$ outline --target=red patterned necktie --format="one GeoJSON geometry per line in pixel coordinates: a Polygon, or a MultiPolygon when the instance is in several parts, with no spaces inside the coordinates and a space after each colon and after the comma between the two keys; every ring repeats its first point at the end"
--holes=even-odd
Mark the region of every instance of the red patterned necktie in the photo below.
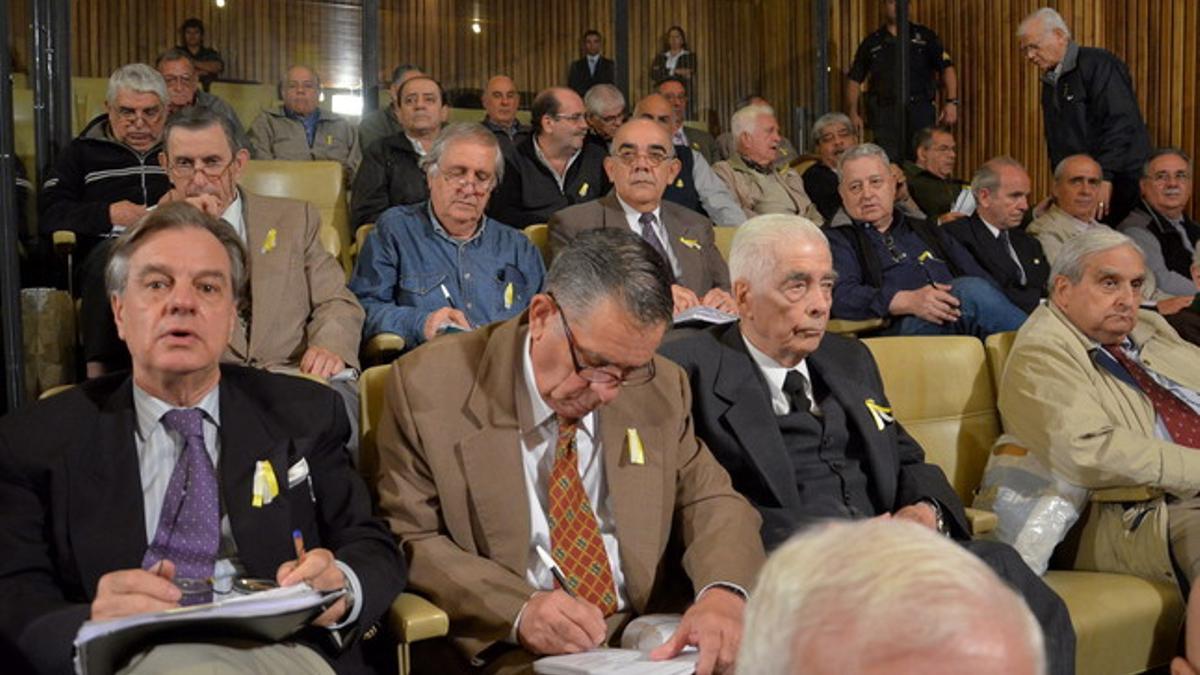
{"type": "Polygon", "coordinates": [[[1185,403],[1165,388],[1160,385],[1138,364],[1128,357],[1120,347],[1115,345],[1108,345],[1103,348],[1118,361],[1133,378],[1152,403],[1156,412],[1163,422],[1174,443],[1200,450],[1200,416],[1185,403]]]}
{"type": "Polygon", "coordinates": [[[615,586],[609,560],[590,501],[584,489],[579,471],[575,440],[578,420],[558,417],[558,434],[555,452],[555,460],[550,478],[548,519],[552,556],[561,569],[572,591],[580,598],[600,608],[606,616],[613,614],[617,607],[615,586]]]}

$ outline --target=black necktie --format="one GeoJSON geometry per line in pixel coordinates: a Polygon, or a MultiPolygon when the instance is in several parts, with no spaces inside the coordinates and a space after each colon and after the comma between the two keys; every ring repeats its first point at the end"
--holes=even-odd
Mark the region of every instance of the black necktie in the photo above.
{"type": "Polygon", "coordinates": [[[783,386],[783,392],[787,395],[791,402],[793,412],[800,412],[811,413],[812,405],[805,388],[806,379],[804,375],[798,371],[794,370],[789,370],[785,378],[783,386]]]}

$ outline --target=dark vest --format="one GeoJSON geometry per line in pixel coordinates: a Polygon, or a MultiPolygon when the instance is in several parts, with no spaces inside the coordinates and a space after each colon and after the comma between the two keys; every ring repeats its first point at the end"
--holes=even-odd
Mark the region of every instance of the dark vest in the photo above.
{"type": "Polygon", "coordinates": [[[1143,203],[1138,209],[1145,209],[1150,219],[1148,229],[1158,241],[1167,269],[1189,278],[1194,249],[1200,240],[1200,226],[1193,222],[1185,216],[1182,222],[1183,227],[1191,246],[1186,249],[1181,247],[1178,232],[1165,217],[1150,208],[1148,204],[1143,203]]]}
{"type": "Polygon", "coordinates": [[[814,395],[823,414],[819,417],[808,411],[796,411],[776,417],[793,469],[800,498],[800,509],[804,515],[822,518],[862,518],[876,515],[876,509],[868,493],[868,479],[862,468],[862,458],[849,447],[849,434],[845,411],[814,374],[814,395]]]}
{"type": "Polygon", "coordinates": [[[693,180],[695,163],[693,150],[684,145],[675,145],[676,156],[681,162],[681,167],[678,175],[674,181],[668,185],[663,195],[663,199],[680,205],[706,216],[707,214],[702,207],[699,194],[695,187],[693,180]]]}

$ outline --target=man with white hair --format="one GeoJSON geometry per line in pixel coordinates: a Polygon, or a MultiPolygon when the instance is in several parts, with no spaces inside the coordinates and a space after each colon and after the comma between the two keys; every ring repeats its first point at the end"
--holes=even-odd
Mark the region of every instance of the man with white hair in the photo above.
{"type": "Polygon", "coordinates": [[[747,607],[745,633],[738,660],[741,675],[838,675],[842,673],[972,673],[976,675],[1041,675],[1047,671],[1042,634],[1028,607],[1000,578],[966,551],[915,525],[887,519],[875,519],[851,524],[833,524],[800,534],[775,552],[766,562],[747,607]]]}
{"type": "Polygon", "coordinates": [[[1064,481],[1094,492],[1078,528],[1070,564],[1076,569],[1133,574],[1155,580],[1174,579],[1178,570],[1184,575],[1180,583],[1195,585],[1200,567],[1200,455],[1200,349],[1183,341],[1158,313],[1138,309],[1147,275],[1143,253],[1126,235],[1106,228],[1082,233],[1064,244],[1052,266],[1050,302],[1036,309],[1016,337],[999,388],[998,405],[1006,432],[1064,481]],[[1111,487],[1120,489],[1119,499],[1104,496],[1111,487]]]}
{"type": "Polygon", "coordinates": [[[618,88],[611,84],[598,84],[588,89],[583,98],[587,111],[586,116],[589,128],[587,142],[601,145],[607,153],[607,146],[618,129],[627,119],[625,97],[618,88]]]}
{"type": "Polygon", "coordinates": [[[137,63],[120,67],[110,75],[106,97],[106,113],[92,120],[59,156],[42,186],[40,229],[44,236],[58,230],[70,230],[79,236],[78,258],[83,261],[79,273],[82,298],[81,318],[85,355],[89,377],[105,373],[105,363],[125,353],[125,346],[106,329],[112,323],[104,290],[103,269],[112,239],[139,220],[170,188],[168,177],[157,161],[170,98],[163,77],[149,65],[137,63]]]}
{"type": "Polygon", "coordinates": [[[763,521],[761,533],[766,549],[774,549],[798,531],[824,520],[854,520],[881,516],[911,521],[956,540],[983,559],[1026,595],[1047,630],[1057,671],[1071,673],[1074,640],[1065,606],[1022,562],[1011,547],[993,542],[972,541],[962,504],[939,467],[926,462],[920,445],[884,412],[889,406],[875,361],[861,341],[826,333],[836,272],[825,234],[806,218],[775,214],[748,220],[736,233],[730,258],[734,297],[741,319],[668,342],[659,350],[689,373],[695,430],[729,473],[734,487],[758,509],[763,521]]]}
{"type": "MultiPolygon", "coordinates": [[[[772,167],[778,169],[784,168],[799,160],[800,156],[788,138],[781,136],[780,142],[776,159],[772,167]]],[[[720,134],[716,139],[718,155],[718,160],[727,160],[737,155],[737,138],[730,129],[720,134]]],[[[771,106],[770,102],[759,94],[751,94],[737,101],[734,111],[753,105],[771,106]]]]}
{"type": "Polygon", "coordinates": [[[781,138],[774,110],[767,106],[751,105],[736,111],[731,120],[732,132],[737,140],[737,152],[735,156],[715,164],[712,169],[732,190],[748,217],[769,213],[787,213],[804,216],[818,223],[825,221],[806,193],[801,175],[792,167],[772,168],[778,156],[781,138]]]}
{"type": "Polygon", "coordinates": [[[1139,110],[1128,67],[1114,54],[1104,49],[1080,46],[1074,41],[1062,16],[1052,8],[1041,8],[1024,19],[1018,27],[1017,35],[1023,54],[1041,71],[1043,119],[1048,153],[1052,166],[1071,155],[1087,154],[1096,159],[1103,169],[1103,179],[1095,213],[1096,218],[1113,224],[1120,223],[1138,201],[1138,173],[1151,151],[1149,133],[1139,110]]]}

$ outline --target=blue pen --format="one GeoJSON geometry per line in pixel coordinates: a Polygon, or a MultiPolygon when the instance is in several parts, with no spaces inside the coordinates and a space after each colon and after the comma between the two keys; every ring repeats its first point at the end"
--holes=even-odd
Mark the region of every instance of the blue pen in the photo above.
{"type": "Polygon", "coordinates": [[[448,290],[444,284],[440,284],[440,288],[443,295],[445,299],[447,304],[450,308],[457,309],[448,290]]]}

